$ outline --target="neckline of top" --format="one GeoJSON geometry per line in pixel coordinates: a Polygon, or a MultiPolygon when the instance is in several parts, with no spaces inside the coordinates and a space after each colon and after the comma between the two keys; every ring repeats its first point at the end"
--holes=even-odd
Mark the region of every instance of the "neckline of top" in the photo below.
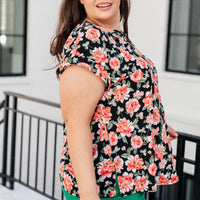
{"type": "Polygon", "coordinates": [[[107,31],[113,33],[117,33],[123,36],[126,36],[126,33],[124,31],[110,28],[103,27],[95,24],[87,20],[86,19],[83,23],[83,24],[86,23],[90,24],[91,25],[104,31],[106,30],[107,31]]]}

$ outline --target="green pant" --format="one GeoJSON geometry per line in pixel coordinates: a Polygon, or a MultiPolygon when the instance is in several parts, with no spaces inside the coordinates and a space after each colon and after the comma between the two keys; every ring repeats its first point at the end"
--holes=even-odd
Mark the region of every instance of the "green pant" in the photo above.
{"type": "MultiPolygon", "coordinates": [[[[144,196],[145,194],[145,192],[140,192],[130,195],[128,195],[122,198],[120,195],[120,191],[117,178],[117,174],[115,171],[116,183],[116,195],[118,195],[114,197],[102,198],[100,199],[103,200],[122,200],[120,199],[127,200],[145,200],[144,196]]],[[[80,200],[80,198],[73,195],[72,195],[65,190],[63,186],[62,187],[62,188],[64,195],[66,199],[67,200],[80,200]]]]}

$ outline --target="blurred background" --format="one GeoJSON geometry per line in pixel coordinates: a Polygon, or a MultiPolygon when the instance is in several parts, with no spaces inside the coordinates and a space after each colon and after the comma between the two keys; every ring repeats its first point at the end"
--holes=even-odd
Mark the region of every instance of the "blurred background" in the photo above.
{"type": "MultiPolygon", "coordinates": [[[[55,68],[47,71],[59,63],[49,54],[50,40],[54,37],[61,0],[0,0],[0,200],[10,199],[14,200],[33,199],[63,199],[58,176],[59,164],[63,141],[62,118],[59,106],[59,92],[58,81],[55,74],[55,68]]],[[[159,87],[166,115],[167,122],[180,133],[179,147],[177,141],[173,141],[173,153],[179,161],[178,168],[181,179],[180,187],[174,186],[170,191],[161,188],[155,197],[146,197],[151,199],[169,199],[196,200],[196,195],[200,195],[198,189],[200,185],[200,133],[200,25],[200,0],[195,0],[131,0],[131,11],[129,21],[129,37],[138,49],[145,55],[152,60],[158,70],[159,87]],[[178,198],[177,191],[182,192],[178,198]]]]}

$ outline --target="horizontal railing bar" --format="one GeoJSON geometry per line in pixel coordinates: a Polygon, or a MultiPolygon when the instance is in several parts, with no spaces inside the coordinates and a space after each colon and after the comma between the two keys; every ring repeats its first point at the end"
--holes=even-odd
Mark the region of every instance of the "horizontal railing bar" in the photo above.
{"type": "Polygon", "coordinates": [[[32,114],[19,110],[14,109],[9,107],[6,107],[6,110],[11,110],[11,111],[26,115],[27,116],[31,116],[32,118],[41,119],[39,120],[47,121],[47,122],[55,124],[60,125],[62,126],[63,124],[59,122],[55,121],[42,117],[32,114]]]}
{"type": "Polygon", "coordinates": [[[182,137],[184,137],[182,138],[186,141],[190,141],[196,143],[200,143],[200,136],[193,135],[185,133],[179,132],[177,130],[178,135],[182,137]]]}
{"type": "MultiPolygon", "coordinates": [[[[181,159],[186,163],[192,164],[195,165],[195,161],[190,159],[184,158],[181,159]]],[[[177,156],[175,155],[173,155],[175,160],[176,158],[177,160],[177,156]]]]}
{"type": "Polygon", "coordinates": [[[4,94],[7,95],[12,96],[18,98],[27,100],[39,103],[51,106],[58,108],[60,108],[60,105],[58,103],[50,102],[52,101],[43,100],[38,98],[32,97],[25,95],[23,95],[21,94],[8,91],[5,91],[4,94]]]}
{"type": "Polygon", "coordinates": [[[4,120],[3,118],[0,122],[1,125],[4,121],[4,120]]]}
{"type": "Polygon", "coordinates": [[[192,164],[195,165],[195,161],[190,159],[184,158],[182,158],[183,162],[186,163],[192,164]]]}

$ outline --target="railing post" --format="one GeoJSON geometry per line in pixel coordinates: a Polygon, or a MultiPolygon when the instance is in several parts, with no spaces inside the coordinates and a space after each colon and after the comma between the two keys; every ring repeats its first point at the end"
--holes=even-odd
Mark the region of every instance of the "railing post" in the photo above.
{"type": "Polygon", "coordinates": [[[10,189],[14,189],[14,182],[13,177],[14,179],[15,162],[15,154],[16,138],[16,128],[17,114],[16,109],[17,111],[17,97],[13,97],[13,107],[14,111],[13,109],[12,122],[12,128],[11,145],[11,152],[10,169],[10,189]]]}
{"type": "Polygon", "coordinates": [[[3,147],[3,159],[2,164],[3,162],[2,171],[3,176],[2,179],[2,185],[5,186],[6,186],[6,182],[7,168],[7,154],[8,138],[8,126],[9,110],[8,111],[9,103],[9,95],[5,95],[4,113],[4,130],[3,147]]]}
{"type": "Polygon", "coordinates": [[[149,200],[155,200],[155,192],[149,192],[149,200]]]}
{"type": "Polygon", "coordinates": [[[183,191],[184,193],[183,188],[183,167],[184,163],[183,161],[185,150],[185,141],[184,139],[180,134],[178,138],[177,153],[176,168],[178,176],[179,176],[178,193],[178,198],[176,199],[181,200],[183,200],[183,191]]]}
{"type": "Polygon", "coordinates": [[[200,188],[199,190],[200,182],[200,143],[197,143],[196,152],[195,167],[194,182],[194,193],[193,191],[194,196],[193,199],[195,200],[199,200],[200,196],[200,188]]]}

